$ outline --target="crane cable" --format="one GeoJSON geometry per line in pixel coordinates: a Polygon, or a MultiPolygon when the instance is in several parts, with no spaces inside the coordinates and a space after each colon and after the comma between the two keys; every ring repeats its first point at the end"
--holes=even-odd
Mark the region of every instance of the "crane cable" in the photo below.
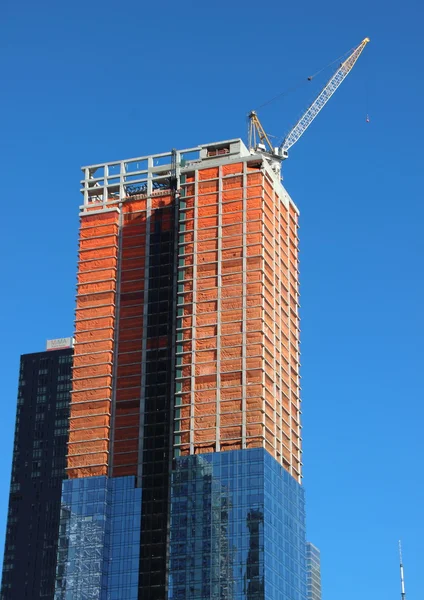
{"type": "Polygon", "coordinates": [[[304,85],[306,82],[303,78],[299,83],[292,87],[284,91],[273,97],[256,108],[255,111],[257,111],[262,108],[270,104],[279,98],[283,97],[295,91],[304,85]]]}
{"type": "Polygon", "coordinates": [[[318,75],[322,72],[336,63],[340,61],[353,51],[356,48],[352,48],[325,66],[320,69],[312,75],[307,77],[306,82],[303,78],[300,82],[284,91],[278,94],[262,104],[255,109],[256,111],[270,104],[276,100],[280,98],[288,95],[292,93],[301,87],[306,83],[311,81],[318,75]]]}
{"type": "Polygon", "coordinates": [[[310,81],[322,72],[331,66],[340,61],[343,62],[343,60],[346,56],[351,54],[356,48],[357,47],[354,47],[349,50],[334,60],[324,67],[319,70],[315,73],[312,76],[308,77],[308,81],[310,81]]]}

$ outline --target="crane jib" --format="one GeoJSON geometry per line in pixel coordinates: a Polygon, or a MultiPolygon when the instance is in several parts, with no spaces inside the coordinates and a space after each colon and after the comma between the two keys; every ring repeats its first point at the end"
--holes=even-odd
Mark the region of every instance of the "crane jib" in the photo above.
{"type": "Polygon", "coordinates": [[[317,115],[328,101],[352,69],[366,45],[370,40],[366,37],[353,51],[337,70],[314,101],[285,138],[280,147],[280,151],[286,151],[294,145],[306,130],[317,115]]]}

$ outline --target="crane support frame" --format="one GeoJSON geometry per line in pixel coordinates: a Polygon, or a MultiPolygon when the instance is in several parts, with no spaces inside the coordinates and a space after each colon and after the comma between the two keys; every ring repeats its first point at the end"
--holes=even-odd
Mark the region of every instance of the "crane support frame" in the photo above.
{"type": "Polygon", "coordinates": [[[275,151],[270,140],[268,136],[258,118],[256,111],[251,111],[248,116],[249,118],[249,138],[248,143],[249,149],[253,149],[256,145],[256,134],[258,135],[260,142],[268,146],[268,151],[272,153],[275,151]]]}

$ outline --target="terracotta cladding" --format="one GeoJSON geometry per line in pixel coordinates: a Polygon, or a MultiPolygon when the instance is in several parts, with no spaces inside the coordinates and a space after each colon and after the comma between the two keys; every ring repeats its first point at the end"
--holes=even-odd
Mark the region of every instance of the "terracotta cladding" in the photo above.
{"type": "Polygon", "coordinates": [[[117,308],[119,317],[117,328],[115,387],[115,415],[113,439],[113,452],[111,458],[111,467],[117,467],[117,476],[124,474],[137,475],[137,458],[140,416],[141,372],[141,360],[137,362],[137,357],[141,357],[142,347],[145,266],[147,215],[147,202],[127,201],[123,206],[120,265],[120,296],[117,308]]]}
{"type": "Polygon", "coordinates": [[[260,165],[249,167],[248,162],[192,171],[183,179],[179,234],[180,246],[177,334],[177,387],[174,443],[176,454],[193,454],[263,446],[297,479],[301,479],[298,290],[297,212],[288,198],[284,203],[279,197],[276,188],[280,186],[260,165]]]}
{"type": "Polygon", "coordinates": [[[75,344],[72,398],[70,416],[70,433],[68,447],[68,474],[70,478],[91,475],[103,475],[107,473],[111,417],[113,345],[115,324],[114,306],[117,271],[116,251],[118,244],[119,222],[119,213],[114,210],[98,214],[88,214],[81,219],[75,331],[75,344]]]}
{"type": "MultiPolygon", "coordinates": [[[[175,456],[263,446],[300,482],[301,474],[297,210],[268,170],[257,160],[195,169],[182,176],[179,221],[174,223],[173,199],[169,191],[155,192],[149,199],[137,196],[125,200],[119,208],[112,202],[95,212],[85,211],[81,219],[75,335],[75,352],[68,466],[69,477],[83,477],[103,474],[136,475],[143,452],[141,440],[147,430],[144,414],[150,365],[146,362],[148,353],[170,352],[172,340],[169,319],[165,328],[155,329],[155,314],[150,313],[155,294],[149,288],[149,277],[153,274],[151,261],[157,251],[157,232],[177,231],[178,237],[177,275],[175,415],[173,440],[175,456]]],[[[170,310],[168,293],[168,305],[160,309],[166,313],[170,310]]],[[[155,303],[158,310],[163,301],[155,303]]]]}

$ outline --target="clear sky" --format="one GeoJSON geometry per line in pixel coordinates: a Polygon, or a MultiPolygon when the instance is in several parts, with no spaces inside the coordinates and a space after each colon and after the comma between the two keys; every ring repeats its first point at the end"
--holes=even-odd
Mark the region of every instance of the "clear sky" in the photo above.
{"type": "Polygon", "coordinates": [[[324,600],[386,600],[399,597],[397,541],[403,539],[408,600],[422,598],[423,480],[423,289],[423,115],[422,42],[423,4],[417,0],[389,1],[254,2],[250,0],[163,2],[92,0],[3,2],[0,9],[0,152],[3,226],[0,238],[2,285],[0,300],[2,415],[0,422],[0,557],[3,547],[15,413],[19,354],[44,349],[45,339],[70,335],[73,328],[80,166],[182,148],[233,137],[245,137],[247,112],[303,80],[306,85],[259,111],[266,129],[278,138],[297,120],[331,72],[327,71],[308,84],[308,77],[368,36],[372,39],[345,82],[296,146],[284,166],[284,184],[301,210],[301,274],[304,453],[309,539],[321,548],[324,600]]]}

